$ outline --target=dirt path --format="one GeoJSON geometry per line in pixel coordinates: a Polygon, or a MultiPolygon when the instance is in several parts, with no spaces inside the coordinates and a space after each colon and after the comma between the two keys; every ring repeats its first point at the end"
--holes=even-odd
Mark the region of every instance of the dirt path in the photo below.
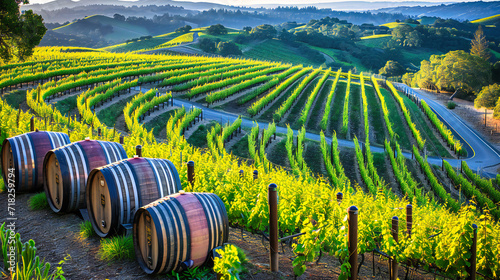
{"type": "Polygon", "coordinates": [[[191,137],[193,133],[197,130],[200,125],[206,125],[210,123],[210,121],[206,120],[201,121],[201,120],[196,122],[193,126],[185,131],[184,135],[185,139],[189,139],[189,137],[191,137]]]}
{"type": "Polygon", "coordinates": [[[112,101],[106,102],[103,105],[96,108],[96,114],[101,111],[104,110],[113,105],[121,100],[126,99],[139,93],[139,91],[130,89],[132,90],[131,91],[130,93],[122,94],[118,97],[118,96],[113,97],[112,101]],[[117,97],[119,98],[116,98],[117,97]]]}
{"type": "Polygon", "coordinates": [[[232,138],[229,142],[226,142],[224,146],[226,150],[226,151],[230,151],[234,145],[246,135],[246,131],[244,130],[242,130],[242,132],[237,134],[237,136],[233,136],[233,140],[232,138]]]}

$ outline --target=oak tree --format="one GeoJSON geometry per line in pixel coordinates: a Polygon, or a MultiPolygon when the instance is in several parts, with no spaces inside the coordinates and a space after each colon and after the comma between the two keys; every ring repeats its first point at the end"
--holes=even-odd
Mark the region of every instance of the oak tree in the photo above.
{"type": "Polygon", "coordinates": [[[28,10],[21,14],[20,9],[20,4],[28,4],[28,0],[2,0],[0,3],[0,57],[4,62],[8,62],[15,57],[21,61],[32,55],[35,47],[39,44],[46,31],[46,28],[43,23],[43,19],[40,15],[34,14],[32,10],[28,10]]]}

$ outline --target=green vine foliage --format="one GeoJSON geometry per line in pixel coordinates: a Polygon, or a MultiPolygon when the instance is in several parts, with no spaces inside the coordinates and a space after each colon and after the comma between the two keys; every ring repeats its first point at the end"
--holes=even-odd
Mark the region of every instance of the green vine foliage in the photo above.
{"type": "Polygon", "coordinates": [[[217,249],[216,252],[221,256],[214,259],[214,271],[222,277],[219,279],[230,280],[240,279],[239,275],[243,270],[244,268],[242,264],[237,247],[233,245],[228,245],[223,249],[217,249]]]}
{"type": "Polygon", "coordinates": [[[59,266],[51,273],[51,264],[42,260],[36,255],[37,249],[33,240],[31,239],[23,244],[19,233],[15,233],[11,230],[6,228],[5,222],[0,226],[1,254],[3,260],[5,271],[10,271],[10,277],[14,280],[31,280],[29,279],[46,280],[65,279],[62,266],[69,256],[59,262],[59,266]],[[15,261],[11,263],[11,249],[15,255],[15,261]]]}

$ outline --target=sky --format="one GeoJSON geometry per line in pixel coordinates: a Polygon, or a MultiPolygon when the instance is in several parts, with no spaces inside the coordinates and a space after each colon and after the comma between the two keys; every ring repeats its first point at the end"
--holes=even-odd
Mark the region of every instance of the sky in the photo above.
{"type": "MultiPolygon", "coordinates": [[[[242,6],[258,4],[286,4],[291,5],[295,4],[318,3],[326,3],[331,2],[348,1],[346,0],[308,0],[304,1],[298,0],[195,0],[197,1],[190,0],[186,0],[192,2],[210,2],[228,5],[238,6],[242,6]]],[[[433,2],[438,3],[461,2],[474,2],[479,0],[417,0],[420,2],[433,2]]],[[[50,2],[54,0],[30,0],[30,4],[37,4],[50,2]]],[[[363,0],[366,1],[370,1],[374,2],[383,1],[392,1],[390,0],[363,0]]],[[[486,2],[493,1],[495,0],[482,0],[486,2]]],[[[404,2],[402,1],[393,1],[391,2],[404,2]]],[[[124,0],[127,1],[134,1],[132,0],[124,0]]],[[[80,1],[86,1],[82,0],[80,1]]]]}

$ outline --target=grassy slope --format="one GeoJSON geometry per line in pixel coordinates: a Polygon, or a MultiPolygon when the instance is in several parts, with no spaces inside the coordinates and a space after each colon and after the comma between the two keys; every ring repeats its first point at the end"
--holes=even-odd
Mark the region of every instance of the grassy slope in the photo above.
{"type": "Polygon", "coordinates": [[[413,24],[401,22],[397,23],[399,22],[390,22],[388,23],[382,24],[379,26],[385,26],[390,28],[391,29],[392,29],[400,25],[406,24],[412,27],[415,27],[416,25],[417,24],[413,24]]]}
{"type": "Polygon", "coordinates": [[[158,36],[150,39],[141,40],[134,42],[127,43],[123,43],[103,48],[103,50],[106,50],[112,52],[124,52],[135,51],[143,49],[153,48],[157,46],[165,43],[173,39],[175,37],[171,36],[167,36],[159,37],[158,36]]]}
{"type": "Polygon", "coordinates": [[[479,19],[471,21],[471,23],[482,24],[494,24],[500,22],[500,14],[499,14],[497,15],[496,15],[479,19]]]}
{"type": "Polygon", "coordinates": [[[309,65],[318,66],[320,65],[304,57],[294,48],[278,40],[271,39],[273,40],[266,40],[256,45],[249,50],[244,52],[243,56],[247,58],[288,63],[296,65],[302,64],[303,65],[309,65]]]}
{"type": "Polygon", "coordinates": [[[392,35],[388,34],[376,34],[378,35],[373,35],[361,37],[360,39],[363,40],[368,40],[382,38],[386,37],[390,37],[392,35]]]}

